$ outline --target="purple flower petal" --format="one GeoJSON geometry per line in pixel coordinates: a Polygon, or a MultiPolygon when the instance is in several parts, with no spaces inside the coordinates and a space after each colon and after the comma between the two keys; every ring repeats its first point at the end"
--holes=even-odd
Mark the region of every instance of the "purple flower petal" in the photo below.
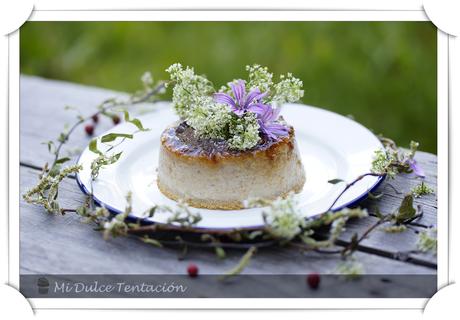
{"type": "Polygon", "coordinates": [[[278,118],[281,109],[273,109],[270,105],[258,103],[251,108],[256,111],[255,113],[257,114],[260,131],[266,136],[270,139],[276,139],[281,136],[285,136],[288,135],[289,131],[285,125],[275,122],[278,118]]]}
{"type": "Polygon", "coordinates": [[[260,92],[258,88],[252,90],[246,97],[244,105],[244,108],[248,109],[254,101],[258,101],[264,97],[268,94],[268,92],[262,93],[260,92]]]}
{"type": "Polygon", "coordinates": [[[244,99],[246,90],[245,86],[245,82],[242,80],[238,80],[237,84],[233,83],[230,84],[230,86],[234,95],[236,103],[239,107],[243,107],[244,105],[244,99]]]}
{"type": "Polygon", "coordinates": [[[278,119],[281,109],[282,108],[275,108],[273,109],[272,107],[272,111],[270,120],[272,121],[276,121],[278,119]]]}
{"type": "Polygon", "coordinates": [[[247,110],[257,114],[262,114],[264,113],[266,108],[264,104],[260,103],[255,103],[257,104],[251,104],[248,108],[247,110]]]}
{"type": "Polygon", "coordinates": [[[223,93],[215,93],[213,96],[215,101],[219,103],[227,104],[231,106],[236,106],[235,102],[232,98],[232,97],[227,94],[223,93]]]}
{"type": "Polygon", "coordinates": [[[245,110],[243,109],[241,109],[236,106],[231,106],[230,108],[233,113],[240,117],[245,113],[245,110]]]}
{"type": "Polygon", "coordinates": [[[270,122],[272,118],[273,112],[273,108],[269,105],[260,103],[256,105],[259,109],[258,113],[257,111],[258,117],[264,124],[270,122]]]}
{"type": "Polygon", "coordinates": [[[271,132],[278,136],[287,136],[289,133],[289,131],[287,127],[281,124],[277,123],[271,123],[273,124],[266,125],[267,129],[271,132]]]}
{"type": "Polygon", "coordinates": [[[422,168],[417,164],[416,160],[412,159],[410,159],[409,158],[408,163],[410,167],[417,176],[425,178],[425,174],[422,168]]]}

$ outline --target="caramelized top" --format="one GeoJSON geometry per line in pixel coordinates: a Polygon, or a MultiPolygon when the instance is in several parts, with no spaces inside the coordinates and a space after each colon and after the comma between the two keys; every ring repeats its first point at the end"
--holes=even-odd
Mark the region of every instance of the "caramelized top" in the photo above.
{"type": "MultiPolygon", "coordinates": [[[[185,155],[195,157],[203,157],[212,158],[219,157],[234,156],[246,153],[260,151],[266,151],[283,139],[277,141],[264,138],[262,138],[258,144],[252,148],[244,151],[231,149],[225,140],[204,138],[200,138],[195,135],[194,129],[184,122],[180,123],[167,128],[162,134],[162,141],[166,147],[172,151],[185,155]]],[[[290,137],[293,133],[293,129],[290,127],[290,137]]]]}

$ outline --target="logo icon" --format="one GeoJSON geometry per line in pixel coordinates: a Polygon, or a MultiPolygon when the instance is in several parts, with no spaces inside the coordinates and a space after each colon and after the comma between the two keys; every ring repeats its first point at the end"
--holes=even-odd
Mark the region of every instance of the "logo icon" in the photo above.
{"type": "Polygon", "coordinates": [[[37,280],[37,285],[39,294],[48,294],[49,288],[49,282],[47,278],[43,277],[42,277],[37,280]]]}

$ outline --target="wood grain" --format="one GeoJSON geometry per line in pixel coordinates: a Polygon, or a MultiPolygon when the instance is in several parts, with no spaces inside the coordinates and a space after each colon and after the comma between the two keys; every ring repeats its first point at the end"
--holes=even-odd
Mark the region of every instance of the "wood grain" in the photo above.
{"type": "MultiPolygon", "coordinates": [[[[217,260],[212,251],[194,249],[185,261],[177,260],[178,251],[172,248],[158,249],[145,244],[133,237],[104,241],[99,233],[93,230],[91,225],[84,224],[74,215],[57,216],[49,215],[37,207],[24,203],[21,199],[21,273],[33,274],[42,273],[63,274],[67,273],[158,274],[183,274],[189,261],[198,261],[205,274],[218,274],[236,264],[242,252],[237,250],[230,250],[226,260],[217,260]]],[[[31,77],[23,76],[21,80],[20,141],[20,154],[21,168],[20,181],[22,193],[36,182],[37,169],[51,159],[46,147],[39,143],[57,137],[64,123],[73,123],[76,113],[70,110],[64,111],[63,107],[67,105],[79,107],[83,113],[91,111],[100,101],[120,94],[112,91],[31,77]]],[[[431,226],[436,226],[437,206],[436,194],[415,200],[423,209],[424,215],[412,229],[400,234],[389,234],[378,230],[362,243],[356,256],[365,266],[365,272],[369,274],[436,274],[436,255],[407,253],[416,248],[417,233],[431,226]]],[[[305,274],[311,272],[334,273],[340,258],[336,255],[325,255],[314,253],[301,254],[296,249],[282,248],[261,249],[244,273],[251,274],[305,274]]],[[[401,175],[381,186],[378,191],[384,194],[379,200],[367,200],[362,203],[372,214],[377,208],[383,213],[391,213],[397,209],[405,194],[421,181],[410,175],[401,175]]],[[[64,181],[59,197],[65,206],[72,207],[82,202],[84,198],[74,180],[70,178],[64,181]]],[[[416,158],[427,174],[426,183],[433,188],[437,188],[437,159],[435,155],[419,152],[416,158]]],[[[377,220],[373,216],[365,219],[350,221],[344,234],[339,239],[339,246],[346,246],[354,233],[361,234],[377,220]]],[[[90,140],[81,130],[73,136],[70,146],[84,148],[90,140]]],[[[112,127],[111,122],[102,120],[98,126],[96,134],[112,127]]],[[[138,108],[152,108],[148,104],[138,108]]]]}
{"type": "MultiPolygon", "coordinates": [[[[227,260],[218,260],[212,250],[193,249],[186,261],[178,261],[179,250],[172,248],[160,249],[143,243],[134,237],[112,239],[106,242],[100,233],[92,229],[94,225],[82,223],[82,219],[72,213],[63,216],[49,214],[33,205],[21,202],[21,251],[21,270],[27,273],[116,273],[127,273],[138,274],[145,273],[160,274],[164,273],[183,274],[190,260],[199,261],[205,274],[219,274],[233,266],[244,252],[239,250],[229,250],[227,260]]],[[[297,249],[283,248],[268,248],[261,250],[246,272],[258,274],[295,274],[318,270],[325,273],[334,273],[337,263],[341,261],[339,255],[326,255],[315,253],[299,253],[297,249]]],[[[388,270],[405,270],[403,272],[427,274],[435,272],[432,268],[418,266],[380,257],[372,254],[358,253],[357,257],[364,258],[367,273],[383,274],[388,270]]],[[[62,184],[59,199],[64,206],[74,207],[83,203],[84,198],[74,180],[66,179],[62,184]]],[[[38,170],[21,167],[21,192],[26,191],[35,181],[38,170]]]]}

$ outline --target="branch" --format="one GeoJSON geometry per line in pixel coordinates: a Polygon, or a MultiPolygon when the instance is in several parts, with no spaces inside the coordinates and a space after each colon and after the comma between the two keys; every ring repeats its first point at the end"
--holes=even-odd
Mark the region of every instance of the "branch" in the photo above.
{"type": "Polygon", "coordinates": [[[327,212],[331,211],[334,206],[337,202],[343,195],[347,190],[359,181],[368,176],[372,176],[381,177],[385,176],[385,174],[377,173],[367,173],[357,177],[356,179],[346,185],[344,189],[341,192],[336,198],[330,206],[326,212],[327,212]]]}
{"type": "Polygon", "coordinates": [[[57,139],[59,143],[55,151],[55,156],[51,166],[49,167],[51,168],[55,165],[60,156],[60,152],[63,146],[68,140],[70,136],[74,131],[78,127],[83,123],[93,118],[105,113],[113,108],[118,107],[125,105],[132,105],[142,103],[147,101],[153,96],[157,94],[162,91],[165,87],[165,83],[162,82],[143,96],[136,99],[131,97],[128,101],[122,102],[111,102],[113,104],[105,105],[108,100],[104,101],[101,105],[102,107],[96,112],[84,118],[80,118],[69,130],[61,139],[57,139]]]}

